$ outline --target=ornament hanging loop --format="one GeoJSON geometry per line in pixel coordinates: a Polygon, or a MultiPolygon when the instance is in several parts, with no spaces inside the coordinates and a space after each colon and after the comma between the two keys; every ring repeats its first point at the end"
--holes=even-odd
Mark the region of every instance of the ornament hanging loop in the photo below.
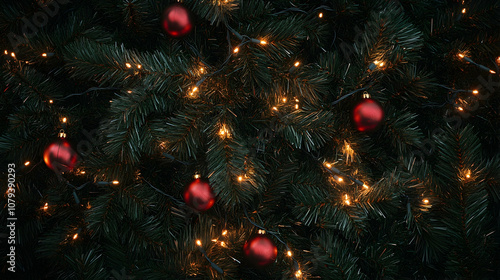
{"type": "Polygon", "coordinates": [[[366,91],[364,91],[363,94],[363,98],[370,98],[371,97],[369,93],[366,91]]]}
{"type": "Polygon", "coordinates": [[[58,137],[61,138],[66,138],[67,135],[66,134],[64,129],[60,129],[59,134],[58,132],[58,137]]]}

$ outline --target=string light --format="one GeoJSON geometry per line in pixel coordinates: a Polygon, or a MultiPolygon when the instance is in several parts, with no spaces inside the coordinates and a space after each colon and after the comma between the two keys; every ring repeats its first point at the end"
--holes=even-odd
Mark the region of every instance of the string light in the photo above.
{"type": "Polygon", "coordinates": [[[465,110],[463,108],[459,106],[458,108],[457,106],[457,110],[461,111],[462,112],[465,110]]]}
{"type": "Polygon", "coordinates": [[[283,98],[282,100],[284,104],[285,103],[287,102],[287,98],[283,98]]]}
{"type": "Polygon", "coordinates": [[[222,233],[223,236],[227,235],[228,231],[226,230],[225,229],[222,233]]]}
{"type": "Polygon", "coordinates": [[[199,174],[195,174],[194,177],[196,179],[198,179],[202,176],[199,174]]]}
{"type": "Polygon", "coordinates": [[[465,55],[460,53],[460,54],[457,55],[461,58],[464,58],[465,56],[465,55]]]}
{"type": "Polygon", "coordinates": [[[52,104],[53,102],[53,100],[49,100],[49,103],[52,104]]]}
{"type": "Polygon", "coordinates": [[[113,181],[112,182],[113,185],[118,185],[119,183],[119,181],[115,180],[113,181]]]}
{"type": "Polygon", "coordinates": [[[298,61],[294,63],[294,66],[297,67],[300,65],[300,62],[298,61]]]}
{"type": "Polygon", "coordinates": [[[42,53],[42,57],[47,57],[47,53],[42,53]]]}
{"type": "Polygon", "coordinates": [[[233,51],[234,53],[238,53],[239,51],[239,47],[236,47],[233,51]]]}
{"type": "Polygon", "coordinates": [[[27,161],[23,164],[26,166],[30,165],[30,161],[27,161]]]}
{"type": "Polygon", "coordinates": [[[334,175],[334,179],[338,182],[343,182],[343,178],[336,175],[334,175]]]}
{"type": "Polygon", "coordinates": [[[345,204],[350,205],[350,202],[349,197],[346,193],[345,196],[345,202],[344,200],[345,204]]]}
{"type": "Polygon", "coordinates": [[[471,177],[471,172],[468,168],[465,172],[465,177],[468,179],[472,178],[471,177]]]}
{"type": "Polygon", "coordinates": [[[75,233],[73,236],[73,240],[76,240],[78,237],[78,233],[75,233]]]}
{"type": "Polygon", "coordinates": [[[127,68],[131,68],[133,66],[129,63],[125,63],[125,64],[127,68]]]}
{"type": "Polygon", "coordinates": [[[427,199],[423,199],[423,203],[425,204],[429,204],[429,200],[427,199]]]}
{"type": "Polygon", "coordinates": [[[220,244],[222,247],[226,247],[226,245],[224,241],[221,241],[220,244]]]}
{"type": "Polygon", "coordinates": [[[295,109],[299,109],[299,105],[297,103],[295,106],[295,109]]]}
{"type": "Polygon", "coordinates": [[[63,117],[62,122],[65,123],[67,122],[67,118],[65,117],[63,117]]]}
{"type": "Polygon", "coordinates": [[[320,12],[318,16],[319,18],[323,18],[323,13],[320,12]]]}
{"type": "Polygon", "coordinates": [[[489,73],[495,74],[497,73],[493,70],[488,70],[491,72],[489,73]]]}
{"type": "Polygon", "coordinates": [[[202,245],[201,240],[197,239],[199,240],[196,240],[196,244],[201,247],[202,245]]]}
{"type": "Polygon", "coordinates": [[[278,108],[276,107],[272,107],[273,110],[278,111],[278,108]]]}
{"type": "Polygon", "coordinates": [[[238,176],[238,180],[239,182],[243,181],[243,176],[238,176]]]}
{"type": "Polygon", "coordinates": [[[87,172],[83,170],[83,171],[80,172],[80,174],[85,174],[87,172]]]}
{"type": "Polygon", "coordinates": [[[4,52],[5,55],[8,55],[8,51],[6,49],[4,52]]]}
{"type": "Polygon", "coordinates": [[[365,184],[363,184],[363,188],[368,189],[369,189],[369,186],[365,184]]]}
{"type": "Polygon", "coordinates": [[[128,90],[127,93],[129,93],[129,94],[133,92],[130,90],[128,90]]]}
{"type": "Polygon", "coordinates": [[[287,252],[287,256],[290,257],[292,257],[292,253],[289,249],[287,252]]]}
{"type": "Polygon", "coordinates": [[[327,168],[331,168],[333,166],[329,163],[325,163],[325,165],[327,168]]]}
{"type": "Polygon", "coordinates": [[[202,67],[200,67],[200,72],[203,73],[204,73],[204,68],[202,67]]]}
{"type": "Polygon", "coordinates": [[[476,95],[480,92],[477,90],[473,90],[472,93],[476,95]]]}
{"type": "Polygon", "coordinates": [[[225,124],[224,124],[219,131],[219,133],[220,137],[224,139],[231,136],[230,133],[225,124]]]}
{"type": "Polygon", "coordinates": [[[44,211],[47,211],[48,209],[48,203],[45,203],[45,204],[43,208],[44,211]]]}
{"type": "Polygon", "coordinates": [[[137,68],[140,69],[142,68],[142,65],[138,64],[140,65],[137,65],[137,68]]]}
{"type": "Polygon", "coordinates": [[[299,278],[303,275],[302,274],[301,270],[297,270],[295,274],[296,279],[297,278],[299,278]]]}
{"type": "Polygon", "coordinates": [[[261,40],[260,43],[262,45],[266,45],[267,43],[267,41],[263,40],[261,40]]]}
{"type": "Polygon", "coordinates": [[[466,12],[466,8],[463,8],[462,10],[462,14],[465,14],[466,12]]]}

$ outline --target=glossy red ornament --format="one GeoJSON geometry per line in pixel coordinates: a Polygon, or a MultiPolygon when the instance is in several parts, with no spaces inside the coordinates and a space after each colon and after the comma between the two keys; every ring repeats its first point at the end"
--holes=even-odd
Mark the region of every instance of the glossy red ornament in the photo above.
{"type": "Polygon", "coordinates": [[[214,205],[215,201],[215,196],[209,184],[205,180],[197,179],[188,185],[183,194],[184,200],[188,206],[198,211],[205,211],[209,209],[214,205]]]}
{"type": "Polygon", "coordinates": [[[185,7],[180,4],[173,4],[166,9],[163,16],[163,20],[162,24],[165,31],[170,35],[174,37],[180,37],[188,34],[192,30],[193,26],[190,16],[189,11],[185,7]]]}
{"type": "Polygon", "coordinates": [[[244,253],[247,258],[250,262],[258,267],[262,267],[274,262],[277,256],[277,248],[272,240],[266,235],[258,235],[246,241],[243,248],[244,253]]]}
{"type": "Polygon", "coordinates": [[[353,114],[353,119],[355,124],[358,131],[372,131],[376,129],[383,119],[384,115],[383,109],[378,102],[370,98],[364,99],[358,104],[354,107],[353,114]]]}
{"type": "Polygon", "coordinates": [[[64,172],[73,169],[77,162],[78,157],[76,152],[72,149],[70,145],[65,139],[60,139],[48,145],[44,151],[43,157],[46,164],[49,168],[57,172],[64,172]]]}

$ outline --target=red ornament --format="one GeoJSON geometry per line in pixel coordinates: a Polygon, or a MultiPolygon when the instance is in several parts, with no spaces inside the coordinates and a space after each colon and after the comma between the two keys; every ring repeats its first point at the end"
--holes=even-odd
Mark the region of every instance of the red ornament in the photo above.
{"type": "Polygon", "coordinates": [[[384,116],[384,112],[382,108],[378,102],[370,98],[366,98],[354,107],[353,114],[353,119],[355,123],[356,127],[358,131],[372,131],[376,129],[381,122],[384,116]]]}
{"type": "Polygon", "coordinates": [[[193,26],[190,16],[189,11],[183,6],[179,4],[173,4],[165,10],[163,17],[163,27],[166,32],[173,37],[179,37],[183,36],[187,34],[192,30],[193,26]]]}
{"type": "Polygon", "coordinates": [[[266,235],[258,235],[246,241],[243,248],[244,253],[248,260],[253,264],[259,267],[262,267],[274,262],[277,256],[277,248],[271,239],[266,235]]]}
{"type": "Polygon", "coordinates": [[[215,201],[215,196],[208,182],[198,179],[197,179],[188,185],[183,194],[184,200],[188,206],[198,211],[205,211],[209,209],[214,205],[215,201]]]}
{"type": "Polygon", "coordinates": [[[64,172],[73,169],[77,162],[77,153],[72,149],[70,145],[65,139],[60,139],[47,146],[45,150],[43,155],[44,161],[48,167],[57,172],[64,172]]]}

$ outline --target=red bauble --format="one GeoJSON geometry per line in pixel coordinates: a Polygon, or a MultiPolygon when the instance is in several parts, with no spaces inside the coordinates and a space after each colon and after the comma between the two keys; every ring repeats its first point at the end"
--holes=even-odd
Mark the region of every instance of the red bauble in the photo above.
{"type": "Polygon", "coordinates": [[[208,182],[198,179],[197,179],[190,183],[187,187],[184,192],[183,196],[185,201],[187,205],[196,210],[201,211],[205,211],[209,209],[214,205],[215,201],[215,196],[208,182]]]}
{"type": "Polygon", "coordinates": [[[244,253],[248,260],[253,264],[258,267],[262,267],[274,262],[277,256],[277,248],[272,240],[266,235],[258,235],[246,241],[243,248],[244,253]]]}
{"type": "Polygon", "coordinates": [[[65,139],[60,139],[47,146],[45,150],[43,155],[44,161],[48,167],[57,172],[64,172],[73,169],[77,162],[78,157],[76,152],[72,149],[70,145],[65,139]]]}
{"type": "Polygon", "coordinates": [[[193,26],[190,16],[189,11],[183,6],[179,4],[173,4],[164,11],[163,20],[162,24],[164,29],[167,33],[173,37],[180,37],[188,34],[192,30],[193,26]]]}
{"type": "Polygon", "coordinates": [[[384,116],[384,112],[382,108],[378,102],[372,99],[368,98],[362,101],[354,107],[353,114],[353,119],[355,123],[356,127],[358,131],[372,131],[376,129],[381,122],[384,116]]]}

